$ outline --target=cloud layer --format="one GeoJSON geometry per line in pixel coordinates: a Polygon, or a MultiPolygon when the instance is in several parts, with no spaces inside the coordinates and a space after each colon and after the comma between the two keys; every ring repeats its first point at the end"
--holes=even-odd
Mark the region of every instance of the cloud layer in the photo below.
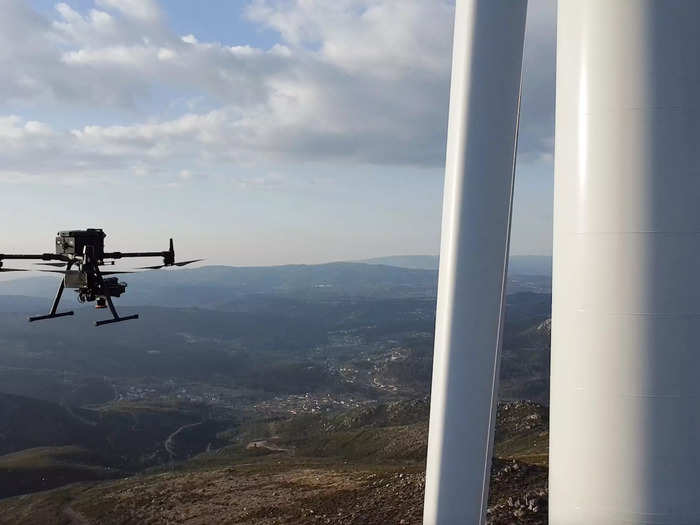
{"type": "MultiPolygon", "coordinates": [[[[251,23],[279,33],[279,43],[267,49],[208,42],[199,35],[176,35],[155,0],[96,0],[93,10],[78,12],[68,3],[59,3],[49,17],[32,10],[24,1],[0,0],[0,66],[5,74],[0,86],[0,138],[5,146],[0,151],[0,175],[7,181],[30,177],[123,172],[141,174],[169,171],[182,181],[183,170],[226,171],[229,167],[259,162],[331,161],[335,162],[441,166],[444,154],[454,2],[441,0],[253,0],[245,11],[251,23]],[[65,125],[59,115],[71,114],[71,125],[65,125]],[[50,118],[32,119],[29,114],[47,114],[50,118]]],[[[532,1],[529,25],[527,70],[521,151],[525,160],[550,156],[553,121],[553,0],[532,1]]]]}

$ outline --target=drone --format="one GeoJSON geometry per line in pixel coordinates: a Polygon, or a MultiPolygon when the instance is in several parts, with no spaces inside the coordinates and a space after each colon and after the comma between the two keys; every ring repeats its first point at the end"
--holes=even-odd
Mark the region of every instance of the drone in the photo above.
{"type": "Polygon", "coordinates": [[[38,264],[62,269],[47,269],[38,271],[64,274],[48,315],[29,317],[30,322],[75,315],[73,311],[57,312],[62,295],[66,288],[75,289],[80,303],[95,302],[97,310],[109,308],[113,318],[94,322],[96,327],[140,318],[138,314],[122,317],[118,314],[111,297],[119,297],[126,292],[127,284],[112,275],[134,273],[129,271],[102,271],[100,267],[108,265],[114,265],[116,260],[127,258],[163,257],[163,264],[136,268],[140,270],[154,270],[174,266],[181,267],[203,260],[199,259],[179,262],[175,261],[174,245],[171,237],[168,250],[160,252],[104,252],[104,240],[106,235],[102,229],[87,229],[85,230],[61,231],[56,235],[56,253],[32,254],[0,254],[0,272],[31,271],[25,269],[3,268],[3,260],[37,260],[58,262],[43,262],[38,264]]]}

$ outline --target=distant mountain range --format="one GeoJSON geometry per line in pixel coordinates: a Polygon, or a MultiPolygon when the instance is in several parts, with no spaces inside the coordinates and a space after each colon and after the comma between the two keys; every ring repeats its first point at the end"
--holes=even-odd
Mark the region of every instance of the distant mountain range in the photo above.
{"type": "MultiPolygon", "coordinates": [[[[131,275],[119,276],[128,283],[127,293],[117,301],[125,305],[151,305],[175,307],[210,307],[239,298],[263,294],[300,299],[308,298],[355,297],[389,298],[432,297],[436,295],[437,271],[400,268],[391,266],[341,262],[318,265],[294,265],[271,267],[243,267],[209,266],[201,268],[138,272],[131,275]]],[[[14,309],[0,300],[0,311],[26,311],[26,307],[33,307],[34,303],[27,298],[42,297],[48,305],[55,292],[59,279],[55,274],[49,277],[44,275],[7,281],[0,283],[0,296],[15,296],[4,301],[23,306],[20,310],[14,309]]],[[[73,303],[72,294],[65,294],[68,301],[73,303]]]]}
{"type": "Polygon", "coordinates": [[[433,255],[406,255],[404,256],[392,256],[372,258],[360,261],[357,262],[367,263],[365,264],[385,265],[403,268],[414,269],[437,270],[439,266],[439,256],[433,255]]]}
{"type": "MultiPolygon", "coordinates": [[[[515,255],[510,257],[509,266],[509,273],[512,275],[530,275],[551,276],[552,272],[552,256],[515,255]]],[[[407,255],[405,256],[391,256],[367,259],[359,262],[370,264],[376,264],[393,266],[402,268],[415,269],[437,270],[439,266],[439,256],[433,255],[407,255]]]]}
{"type": "MultiPolygon", "coordinates": [[[[436,297],[438,257],[417,255],[388,257],[358,262],[342,262],[314,265],[291,265],[268,267],[207,266],[198,268],[157,271],[143,271],[120,277],[128,283],[127,293],[118,300],[118,304],[136,306],[151,305],[155,306],[216,308],[232,300],[259,295],[315,299],[346,297],[387,298],[436,297]]],[[[40,311],[48,307],[60,279],[55,275],[41,275],[0,282],[0,313],[12,312],[23,313],[40,311]]],[[[551,258],[535,256],[513,256],[509,268],[509,293],[520,291],[547,292],[551,275],[551,258]]],[[[67,306],[75,303],[74,294],[68,293],[64,296],[67,306]]],[[[124,265],[113,267],[120,270],[129,268],[124,265]]]]}

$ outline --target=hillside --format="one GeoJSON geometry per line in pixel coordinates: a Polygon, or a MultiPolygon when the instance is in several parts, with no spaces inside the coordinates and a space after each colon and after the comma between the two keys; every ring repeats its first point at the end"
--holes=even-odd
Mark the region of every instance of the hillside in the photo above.
{"type": "MultiPolygon", "coordinates": [[[[123,524],[150,523],[155,524],[178,523],[306,524],[310,523],[375,524],[394,523],[417,524],[421,522],[424,481],[424,460],[427,441],[426,400],[417,400],[352,411],[334,416],[302,417],[269,423],[255,430],[272,433],[267,440],[260,434],[254,443],[273,442],[277,447],[246,446],[249,438],[243,430],[229,446],[202,454],[174,469],[104,483],[84,483],[48,492],[0,501],[0,523],[30,522],[123,524]]],[[[546,454],[546,411],[536,404],[512,403],[501,406],[498,413],[496,455],[504,446],[505,456],[494,460],[489,516],[491,524],[546,524],[546,468],[530,461],[531,451],[520,446],[516,454],[508,443],[538,440],[546,454]]]]}
{"type": "Polygon", "coordinates": [[[404,256],[393,256],[379,257],[367,259],[359,262],[369,264],[393,266],[401,268],[433,270],[437,270],[439,266],[439,257],[435,255],[406,255],[404,256]]]}
{"type": "MultiPolygon", "coordinates": [[[[77,306],[75,317],[31,325],[22,310],[48,298],[32,297],[30,285],[55,285],[56,278],[2,282],[17,289],[0,304],[18,311],[0,316],[0,446],[0,498],[55,487],[55,491],[2,501],[0,521],[54,523],[58,516],[70,523],[109,523],[113,516],[124,516],[125,523],[207,522],[202,516],[237,516],[244,523],[293,523],[324,522],[351,523],[419,522],[421,510],[435,319],[435,270],[409,270],[383,265],[341,263],[316,267],[238,268],[214,267],[126,276],[138,308],[119,303],[122,314],[141,313],[140,321],[94,329],[91,322],[106,315],[92,307],[77,306]]],[[[546,504],[547,410],[522,398],[547,403],[551,296],[542,292],[545,275],[512,279],[518,291],[507,296],[500,396],[511,402],[500,408],[494,464],[492,514],[495,523],[540,523],[546,504]]]]}
{"type": "Polygon", "coordinates": [[[62,447],[48,447],[32,448],[9,454],[0,457],[0,497],[6,497],[55,488],[77,482],[110,479],[124,475],[119,470],[105,465],[103,458],[94,452],[76,446],[66,446],[62,447]]]}
{"type": "MultiPolygon", "coordinates": [[[[243,295],[264,294],[301,299],[307,297],[315,298],[334,297],[435,297],[438,273],[434,270],[420,270],[355,263],[330,263],[319,265],[293,265],[269,267],[245,267],[207,266],[199,268],[156,271],[144,271],[120,277],[130,285],[126,294],[117,302],[124,305],[145,305],[185,307],[195,306],[212,308],[243,295]]],[[[47,308],[58,284],[58,277],[41,275],[0,282],[0,295],[21,295],[33,297],[46,297],[47,308]]],[[[124,261],[115,270],[130,269],[124,261]]],[[[67,304],[74,302],[69,293],[67,304]]]]}
{"type": "Polygon", "coordinates": [[[6,394],[0,393],[0,421],[13,423],[2,427],[0,434],[0,455],[33,447],[81,444],[91,441],[96,444],[91,437],[93,433],[91,425],[82,420],[75,414],[53,403],[6,394]]]}
{"type": "MultiPolygon", "coordinates": [[[[184,426],[199,423],[204,425],[205,436],[190,438],[195,451],[188,454],[186,444],[179,445],[185,458],[215,442],[215,434],[222,429],[217,422],[209,420],[207,410],[195,405],[165,403],[113,402],[91,410],[60,406],[54,403],[7,394],[0,394],[0,468],[0,498],[60,486],[69,482],[113,477],[119,471],[134,472],[166,462],[172,457],[163,445],[169,436],[184,426]]],[[[224,426],[233,426],[235,422],[231,421],[224,426]]]]}
{"type": "MultiPolygon", "coordinates": [[[[552,271],[552,256],[520,255],[511,255],[509,259],[509,273],[513,275],[539,275],[551,277],[552,271]]],[[[368,264],[375,264],[393,266],[403,268],[416,269],[437,270],[439,266],[439,257],[432,255],[406,255],[404,256],[392,256],[373,258],[361,261],[368,264]]]]}
{"type": "MultiPolygon", "coordinates": [[[[437,290],[437,258],[429,256],[408,256],[375,259],[362,263],[341,262],[316,265],[293,265],[266,267],[203,266],[199,268],[156,271],[143,271],[120,277],[130,285],[125,295],[117,301],[120,305],[220,308],[231,300],[261,294],[299,300],[346,297],[387,298],[435,297],[437,290]]],[[[30,276],[0,282],[0,312],[13,312],[42,311],[48,308],[60,279],[56,276],[30,274],[30,276]]],[[[509,269],[509,292],[514,293],[520,291],[549,292],[551,277],[551,258],[530,256],[513,256],[509,269]]],[[[65,305],[75,305],[73,294],[68,292],[65,297],[65,305]]],[[[127,270],[133,267],[123,262],[111,269],[127,270]]]]}
{"type": "MultiPolygon", "coordinates": [[[[105,314],[92,308],[79,308],[74,317],[30,325],[22,314],[0,315],[0,392],[82,404],[105,402],[116,395],[114,383],[149,377],[161,382],[174,378],[190,381],[225,383],[233,387],[291,394],[328,391],[361,392],[376,397],[378,389],[386,393],[394,387],[409,388],[411,396],[427,392],[432,368],[432,342],[435,314],[435,298],[298,298],[259,294],[231,298],[218,309],[154,307],[122,308],[124,314],[139,312],[141,319],[123,327],[92,328],[91,323],[105,314]]],[[[547,397],[542,355],[546,358],[547,340],[522,335],[550,316],[551,295],[529,293],[509,294],[507,302],[504,345],[504,377],[510,382],[507,398],[528,398],[542,401],[547,397]],[[519,388],[532,379],[525,396],[519,388]]]]}

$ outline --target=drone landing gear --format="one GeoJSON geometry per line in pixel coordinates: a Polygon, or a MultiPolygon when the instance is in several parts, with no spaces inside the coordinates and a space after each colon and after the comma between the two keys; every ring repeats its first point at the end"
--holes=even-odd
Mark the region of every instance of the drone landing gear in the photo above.
{"type": "MultiPolygon", "coordinates": [[[[124,317],[120,317],[114,305],[109,292],[109,288],[106,284],[98,267],[95,267],[95,271],[100,284],[100,288],[106,293],[102,296],[106,302],[109,309],[113,316],[113,319],[104,320],[95,322],[95,326],[97,327],[109,324],[112,324],[130,320],[134,320],[139,318],[138,314],[124,317]]],[[[100,306],[100,302],[98,302],[98,307],[100,306]]]]}
{"type": "Polygon", "coordinates": [[[56,318],[68,316],[73,316],[75,312],[71,311],[57,313],[57,309],[63,292],[65,287],[63,279],[61,282],[57,293],[54,299],[50,313],[48,315],[38,316],[29,317],[29,322],[31,322],[56,318]]]}
{"type": "Polygon", "coordinates": [[[96,321],[95,324],[96,327],[130,320],[134,320],[139,318],[138,314],[133,315],[124,317],[120,317],[115,308],[110,296],[106,294],[105,299],[110,310],[114,318],[106,320],[100,321],[96,321]]]}

